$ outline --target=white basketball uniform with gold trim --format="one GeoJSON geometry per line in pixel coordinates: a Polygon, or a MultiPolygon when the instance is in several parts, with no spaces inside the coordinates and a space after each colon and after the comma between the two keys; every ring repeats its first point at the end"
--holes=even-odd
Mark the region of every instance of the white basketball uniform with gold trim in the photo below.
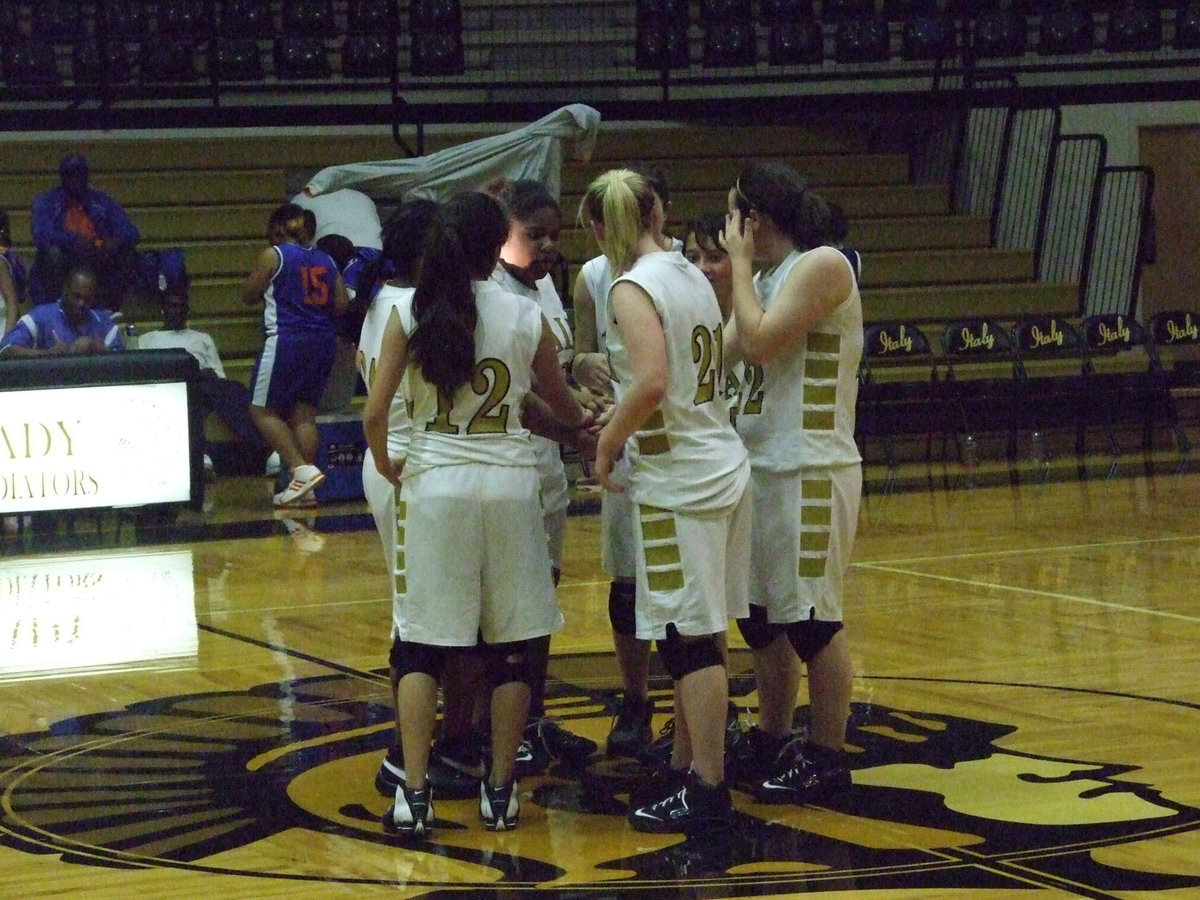
{"type": "MultiPolygon", "coordinates": [[[[413,288],[402,288],[384,284],[368,307],[361,330],[357,354],[357,364],[360,376],[369,390],[377,367],[382,345],[383,335],[389,315],[400,299],[411,296],[413,288]]],[[[394,572],[397,556],[395,544],[396,530],[396,490],[376,468],[370,454],[365,455],[362,474],[365,498],[373,517],[383,545],[385,558],[394,577],[401,573],[394,572]]],[[[407,452],[410,434],[404,381],[400,386],[389,408],[387,444],[389,457],[403,461],[407,452]]]]}
{"type": "MultiPolygon", "coordinates": [[[[542,314],[535,301],[504,291],[489,281],[473,282],[478,314],[475,336],[476,363],[474,377],[448,398],[422,377],[410,354],[408,377],[413,429],[402,481],[401,499],[407,581],[398,636],[405,640],[447,646],[472,646],[479,631],[488,643],[519,641],[550,634],[562,626],[551,577],[551,567],[543,527],[535,456],[528,432],[520,423],[521,403],[533,384],[531,367],[542,333],[542,314]]],[[[412,336],[414,324],[411,298],[397,306],[406,334],[412,336]]]]}
{"type": "MultiPolygon", "coordinates": [[[[634,578],[636,574],[636,547],[634,539],[635,520],[633,503],[628,492],[618,494],[606,491],[601,494],[601,561],[603,569],[614,578],[634,578]]],[[[612,271],[607,259],[602,255],[587,261],[580,270],[579,276],[593,299],[597,351],[607,352],[608,312],[608,297],[613,279],[612,271]]],[[[612,474],[613,480],[626,486],[631,482],[628,458],[617,461],[612,474]]],[[[672,250],[683,250],[683,242],[673,239],[672,250]]]]}
{"type": "MultiPolygon", "coordinates": [[[[570,496],[569,487],[559,443],[538,435],[531,435],[539,470],[544,519],[552,563],[555,567],[561,570],[566,519],[570,496]]],[[[493,273],[492,280],[504,290],[535,300],[550,327],[555,343],[560,364],[568,371],[574,355],[574,342],[569,319],[552,278],[548,275],[538,280],[532,287],[522,282],[499,263],[493,273]]]]}
{"type": "MultiPolygon", "coordinates": [[[[658,409],[630,441],[626,449],[632,464],[632,498],[638,508],[638,637],[662,639],[667,623],[674,623],[682,635],[700,635],[725,631],[729,617],[745,614],[745,563],[748,547],[748,502],[743,502],[750,472],[746,451],[730,424],[722,393],[724,375],[721,314],[710,283],[677,251],[646,254],[613,283],[634,282],[650,296],[664,331],[667,359],[667,391],[658,409]]],[[[626,346],[609,305],[607,341],[618,399],[632,378],[626,346]]]]}
{"type": "MultiPolygon", "coordinates": [[[[861,459],[854,438],[857,373],[863,345],[862,306],[856,281],[846,299],[801,339],[763,365],[746,365],[735,424],[750,453],[754,486],[750,602],[766,607],[770,622],[795,622],[813,617],[826,621],[842,620],[842,581],[854,540],[861,489],[861,459]]],[[[804,254],[795,250],[774,269],[755,277],[756,292],[764,309],[769,309],[785,280],[804,254]]]]}

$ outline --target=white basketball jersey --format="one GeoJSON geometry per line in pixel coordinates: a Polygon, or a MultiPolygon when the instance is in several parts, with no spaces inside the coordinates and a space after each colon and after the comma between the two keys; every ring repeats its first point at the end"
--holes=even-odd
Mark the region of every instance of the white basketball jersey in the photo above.
{"type": "MultiPolygon", "coordinates": [[[[360,333],[357,357],[357,363],[360,376],[369,390],[374,378],[381,352],[383,336],[390,313],[403,300],[411,302],[412,288],[402,288],[384,284],[368,307],[360,333]]],[[[402,379],[389,408],[387,446],[389,456],[395,459],[403,459],[407,452],[410,435],[406,396],[407,376],[402,379]]]]}
{"type": "MultiPolygon", "coordinates": [[[[490,281],[473,282],[478,315],[475,333],[476,363],[473,378],[448,397],[423,378],[410,353],[408,376],[413,426],[405,473],[412,474],[436,466],[471,463],[534,467],[535,460],[529,432],[520,424],[521,404],[531,388],[531,368],[541,336],[543,316],[536,302],[505,291],[490,281]]],[[[398,307],[406,334],[411,337],[414,329],[412,295],[398,307]]]]}
{"type": "MultiPolygon", "coordinates": [[[[667,392],[658,409],[631,440],[628,449],[633,466],[632,498],[637,502],[685,512],[718,512],[732,507],[741,495],[749,474],[746,451],[730,423],[722,393],[724,379],[722,317],[711,284],[678,251],[647,253],[613,283],[633,282],[649,294],[664,330],[667,356],[667,392]]],[[[605,304],[608,314],[607,345],[619,397],[632,376],[625,344],[609,303],[605,304]]]]}
{"type": "MultiPolygon", "coordinates": [[[[828,466],[857,463],[862,461],[854,439],[857,374],[863,346],[862,306],[856,281],[848,297],[809,333],[763,365],[745,364],[735,425],[757,470],[787,472],[810,466],[828,466]]],[[[786,278],[804,254],[796,250],[772,271],[755,279],[755,286],[762,307],[769,310],[786,278]]]]}
{"type": "MultiPolygon", "coordinates": [[[[569,319],[552,278],[547,275],[540,279],[532,287],[517,279],[500,262],[493,272],[492,281],[506,291],[527,297],[537,302],[554,338],[559,363],[568,370],[574,355],[574,343],[569,319]]],[[[531,435],[539,471],[546,477],[555,478],[559,483],[551,496],[547,496],[548,486],[543,484],[543,501],[547,512],[568,508],[570,498],[559,444],[539,435],[531,435]]]]}

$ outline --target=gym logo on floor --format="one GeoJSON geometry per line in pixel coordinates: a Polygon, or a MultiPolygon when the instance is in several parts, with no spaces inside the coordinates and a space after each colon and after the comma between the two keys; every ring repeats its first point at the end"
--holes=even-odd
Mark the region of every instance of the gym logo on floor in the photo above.
{"type": "MultiPolygon", "coordinates": [[[[1036,686],[893,678],[865,679],[871,702],[855,704],[849,735],[855,784],[845,795],[820,807],[761,806],[735,791],[735,825],[720,836],[642,835],[625,824],[627,792],[638,772],[633,764],[597,759],[583,773],[556,770],[522,783],[522,822],[515,832],[497,835],[482,830],[475,800],[438,801],[432,839],[402,850],[378,823],[390,800],[375,793],[372,780],[393,732],[384,674],[377,680],[348,674],[263,685],[250,691],[175,697],[57,723],[46,732],[3,738],[0,843],[29,853],[58,854],[65,862],[110,867],[165,867],[246,877],[403,886],[407,897],[469,887],[501,896],[677,897],[683,884],[729,897],[853,890],[938,892],[1031,889],[1127,893],[1200,888],[1200,865],[1185,863],[1186,832],[1200,829],[1200,811],[1171,800],[1169,768],[1144,758],[1120,723],[1166,721],[1183,710],[1173,701],[1036,686]],[[1054,756],[1073,717],[1094,719],[1097,700],[1116,708],[1111,740],[1081,760],[1054,756]],[[978,717],[996,709],[1030,709],[1028,721],[998,724],[978,717]],[[1155,866],[1136,867],[1146,845],[1164,842],[1155,866]],[[940,706],[973,715],[929,711],[932,696],[940,706]]],[[[605,697],[560,680],[551,685],[550,708],[569,726],[602,739],[610,723],[605,697]]]]}

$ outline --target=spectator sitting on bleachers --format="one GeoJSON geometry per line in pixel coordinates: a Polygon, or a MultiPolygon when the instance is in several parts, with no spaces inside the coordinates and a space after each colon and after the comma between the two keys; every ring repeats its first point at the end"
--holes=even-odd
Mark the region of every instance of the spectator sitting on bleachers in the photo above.
{"type": "MultiPolygon", "coordinates": [[[[267,455],[267,447],[249,412],[249,391],[245,385],[227,378],[215,343],[211,335],[188,327],[189,298],[186,286],[171,287],[159,296],[165,328],[144,333],[137,342],[139,350],[176,348],[185,350],[198,360],[201,375],[193,384],[197,416],[202,430],[204,421],[211,414],[216,414],[247,449],[252,449],[262,459],[267,455]]],[[[208,445],[205,450],[205,471],[213,471],[208,445]]]]}
{"type": "Polygon", "coordinates": [[[6,210],[0,210],[0,315],[3,325],[0,337],[8,333],[15,326],[21,306],[25,299],[27,284],[27,275],[23,261],[12,246],[9,215],[6,210]]]}
{"type": "Polygon", "coordinates": [[[70,154],[59,165],[61,184],[37,196],[32,205],[32,237],[36,248],[30,282],[31,300],[36,304],[54,301],[61,289],[66,272],[77,262],[90,264],[97,277],[96,305],[118,312],[127,292],[137,283],[137,257],[135,248],[141,235],[119,203],[108,195],[88,187],[89,164],[81,154],[70,154]]]}
{"type": "Polygon", "coordinates": [[[11,331],[0,340],[0,356],[27,357],[72,354],[86,354],[125,349],[119,328],[107,312],[94,309],[97,291],[97,279],[91,268],[82,264],[77,264],[68,271],[61,298],[56,302],[37,305],[19,319],[11,331]]]}

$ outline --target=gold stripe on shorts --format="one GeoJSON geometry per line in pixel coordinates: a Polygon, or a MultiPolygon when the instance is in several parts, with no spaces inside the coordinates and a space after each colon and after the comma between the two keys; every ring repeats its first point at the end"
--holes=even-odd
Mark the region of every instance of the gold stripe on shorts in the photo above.
{"type": "Polygon", "coordinates": [[[394,594],[404,596],[407,592],[406,569],[406,537],[405,533],[406,523],[407,503],[400,499],[400,488],[396,487],[395,492],[396,519],[395,524],[395,544],[394,551],[395,555],[394,574],[394,594]]]}
{"type": "Polygon", "coordinates": [[[677,538],[674,515],[670,510],[639,504],[639,517],[649,590],[659,592],[678,590],[684,587],[680,551],[677,538]]]}
{"type": "Polygon", "coordinates": [[[807,479],[801,479],[801,525],[798,575],[803,578],[824,578],[831,537],[832,513],[832,482],[829,478],[807,479]]]}
{"type": "Polygon", "coordinates": [[[835,428],[835,412],[831,410],[809,409],[803,410],[802,425],[805,430],[816,431],[829,431],[835,428]]]}
{"type": "Polygon", "coordinates": [[[837,379],[839,364],[837,359],[816,358],[808,357],[805,362],[804,375],[805,379],[824,380],[837,379]]]}
{"type": "Polygon", "coordinates": [[[806,337],[806,350],[810,353],[819,353],[835,355],[840,353],[841,334],[815,331],[810,331],[806,337]]]}
{"type": "Polygon", "coordinates": [[[639,453],[644,456],[658,455],[670,452],[670,445],[669,438],[665,430],[665,421],[661,409],[652,413],[636,436],[637,444],[639,453]]]}

